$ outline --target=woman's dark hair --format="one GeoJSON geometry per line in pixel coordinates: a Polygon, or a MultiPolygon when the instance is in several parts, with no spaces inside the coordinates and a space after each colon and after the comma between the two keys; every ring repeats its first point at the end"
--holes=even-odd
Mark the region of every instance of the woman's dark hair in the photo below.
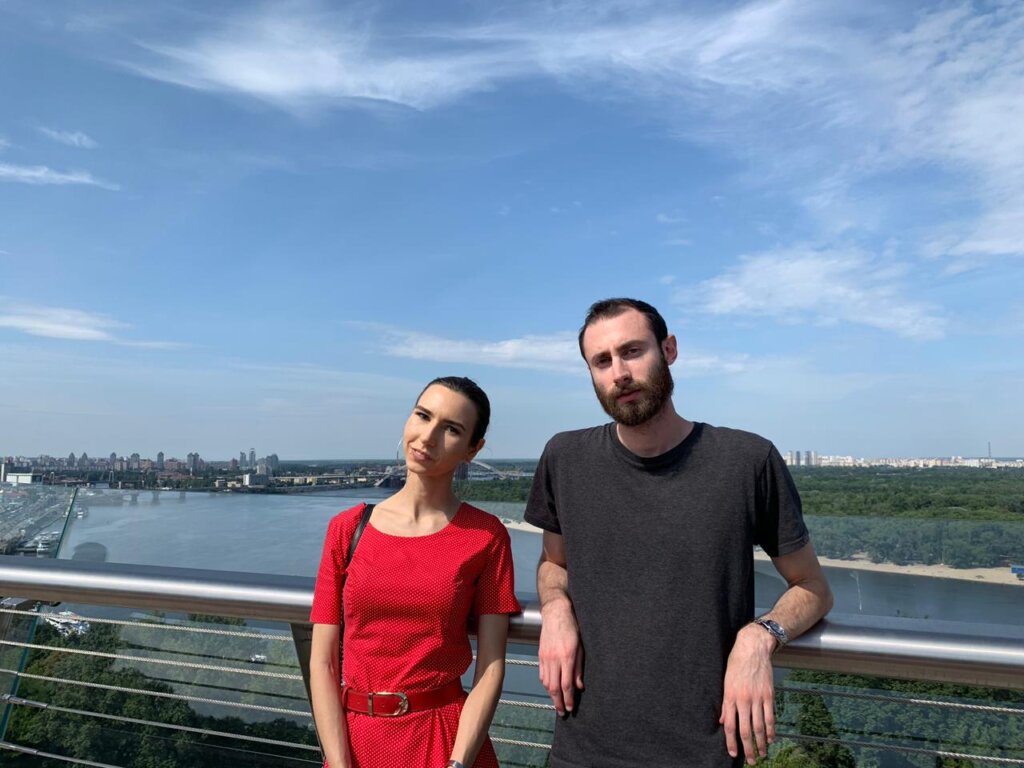
{"type": "Polygon", "coordinates": [[[593,303],[578,334],[578,342],[581,355],[585,356],[583,352],[583,339],[586,329],[596,321],[613,318],[631,309],[638,311],[645,316],[656,341],[659,346],[667,338],[668,332],[665,320],[655,307],[641,300],[629,298],[610,298],[593,303]]]}
{"type": "Polygon", "coordinates": [[[464,396],[474,404],[477,414],[477,421],[471,433],[470,444],[475,446],[483,439],[489,426],[490,414],[490,403],[487,395],[479,385],[468,377],[450,376],[436,378],[429,382],[421,392],[420,397],[431,385],[441,385],[464,396]]]}

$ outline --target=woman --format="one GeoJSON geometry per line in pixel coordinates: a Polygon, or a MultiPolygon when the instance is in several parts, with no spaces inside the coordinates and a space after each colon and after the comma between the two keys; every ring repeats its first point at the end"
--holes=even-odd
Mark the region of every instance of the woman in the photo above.
{"type": "Polygon", "coordinates": [[[510,534],[496,517],[459,501],[452,489],[453,472],[482,449],[491,409],[486,395],[470,378],[448,377],[433,380],[420,394],[403,430],[403,448],[409,475],[401,491],[375,506],[346,567],[350,543],[366,505],[361,504],[334,517],[329,524],[310,619],[314,623],[310,671],[313,712],[329,768],[389,768],[398,765],[414,768],[496,768],[497,761],[487,733],[503,683],[508,614],[521,610],[514,594],[510,534]],[[459,679],[473,660],[466,627],[470,613],[477,619],[477,660],[472,690],[466,696],[459,679]],[[339,622],[344,624],[343,683],[339,688],[339,622]]]}

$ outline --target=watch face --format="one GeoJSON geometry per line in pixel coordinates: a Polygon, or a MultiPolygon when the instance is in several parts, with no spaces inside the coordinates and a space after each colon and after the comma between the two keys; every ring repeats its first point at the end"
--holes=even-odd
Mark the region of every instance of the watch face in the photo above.
{"type": "Polygon", "coordinates": [[[788,638],[783,628],[776,621],[769,619],[759,619],[758,623],[762,625],[766,630],[776,638],[780,645],[784,645],[788,642],[788,638]]]}

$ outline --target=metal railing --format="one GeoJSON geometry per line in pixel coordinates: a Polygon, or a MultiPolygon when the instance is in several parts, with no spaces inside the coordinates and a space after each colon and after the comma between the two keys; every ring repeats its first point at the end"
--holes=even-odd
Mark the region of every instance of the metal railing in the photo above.
{"type": "MultiPolygon", "coordinates": [[[[1024,690],[1024,628],[986,626],[992,634],[978,636],[978,626],[928,620],[848,617],[826,619],[779,651],[775,660],[779,667],[1024,690]]],[[[26,596],[42,601],[71,601],[93,605],[144,606],[153,609],[183,611],[307,624],[315,579],[304,577],[137,565],[44,560],[0,555],[0,594],[26,596]]],[[[511,618],[509,642],[537,644],[541,623],[538,603],[523,600],[524,612],[511,618]]]]}
{"type": "MultiPolygon", "coordinates": [[[[308,684],[309,613],[314,585],[313,578],[207,570],[53,560],[0,556],[0,595],[20,596],[41,602],[71,602],[95,606],[144,607],[152,611],[175,611],[289,623],[304,681],[308,684]]],[[[929,620],[841,617],[824,621],[780,651],[775,665],[790,669],[916,680],[1024,691],[1024,629],[1007,626],[985,627],[986,635],[978,636],[978,626],[929,620]]],[[[913,753],[974,759],[978,764],[1024,765],[1024,759],[979,755],[910,746],[877,745],[847,738],[843,743],[913,753]]],[[[526,601],[524,612],[512,618],[509,638],[512,643],[536,645],[541,622],[538,604],[526,601]]],[[[906,704],[991,712],[1005,716],[1024,715],[1024,709],[952,703],[921,698],[904,698],[906,704]]],[[[300,679],[298,675],[230,666],[206,665],[217,670],[300,679]]],[[[165,630],[210,632],[256,638],[254,633],[221,628],[216,630],[163,626],[165,630]]],[[[42,707],[47,703],[7,695],[5,703],[18,707],[42,707]]],[[[531,748],[547,748],[542,742],[498,737],[494,741],[531,748]]],[[[503,705],[548,710],[550,706],[540,702],[522,702],[502,697],[503,705]]],[[[804,736],[794,732],[785,735],[798,741],[830,743],[836,739],[804,736]]],[[[821,695],[870,699],[873,694],[818,691],[821,695]]],[[[136,690],[132,693],[205,701],[201,698],[136,690]]],[[[261,706],[210,698],[205,702],[261,709],[261,706]]],[[[51,682],[103,688],[95,683],[54,678],[51,682]]],[[[0,646],[38,648],[32,643],[0,640],[0,646]]],[[[138,625],[138,622],[98,618],[101,623],[138,625]]],[[[126,657],[130,662],[165,663],[151,658],[126,657]]],[[[33,675],[2,668],[1,672],[32,679],[33,675]]],[[[804,689],[783,687],[781,693],[804,694],[804,689]]],[[[513,660],[512,664],[535,666],[537,661],[513,660]]],[[[0,749],[29,749],[2,742],[0,749]]],[[[29,611],[6,609],[6,613],[31,615],[29,611]]],[[[291,710],[292,714],[309,717],[307,713],[291,710]]],[[[287,631],[275,639],[287,639],[287,631]]]]}

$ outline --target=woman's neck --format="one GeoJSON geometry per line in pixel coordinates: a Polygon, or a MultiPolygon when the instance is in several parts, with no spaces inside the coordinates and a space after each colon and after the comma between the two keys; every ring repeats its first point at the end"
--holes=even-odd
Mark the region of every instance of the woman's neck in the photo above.
{"type": "Polygon", "coordinates": [[[452,488],[451,474],[444,477],[426,477],[409,472],[405,485],[386,502],[389,507],[401,509],[412,515],[413,520],[417,520],[422,515],[430,515],[440,512],[450,519],[457,512],[460,502],[452,488]]]}

